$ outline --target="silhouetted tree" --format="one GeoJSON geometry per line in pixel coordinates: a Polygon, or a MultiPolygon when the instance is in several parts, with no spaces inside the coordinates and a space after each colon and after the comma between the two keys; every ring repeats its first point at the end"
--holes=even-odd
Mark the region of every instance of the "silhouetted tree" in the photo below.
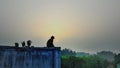
{"type": "Polygon", "coordinates": [[[115,62],[114,60],[115,64],[115,68],[118,66],[116,65],[120,63],[120,52],[117,56],[116,54],[114,58],[115,58],[115,62]]]}
{"type": "Polygon", "coordinates": [[[97,68],[102,68],[102,64],[101,64],[100,60],[97,60],[96,64],[97,62],[97,68]]]}
{"type": "Polygon", "coordinates": [[[47,42],[47,47],[54,47],[53,41],[55,38],[56,37],[52,36],[51,37],[47,42]]]}
{"type": "Polygon", "coordinates": [[[66,56],[75,56],[76,54],[76,52],[71,50],[72,49],[68,49],[66,48],[62,50],[61,51],[61,55],[66,56]]]}
{"type": "Polygon", "coordinates": [[[29,40],[27,42],[28,47],[30,47],[32,42],[33,41],[29,40]]]}
{"type": "Polygon", "coordinates": [[[70,57],[62,58],[61,63],[62,61],[61,66],[61,68],[83,68],[84,63],[85,65],[85,60],[81,58],[73,56],[68,56],[70,57]]]}
{"type": "Polygon", "coordinates": [[[61,68],[108,68],[110,64],[109,63],[109,62],[104,59],[99,57],[100,56],[94,55],[91,55],[87,56],[78,57],[72,56],[62,56],[61,59],[61,68]]]}
{"type": "Polygon", "coordinates": [[[115,53],[114,53],[110,51],[100,51],[102,52],[98,52],[97,55],[102,58],[106,59],[108,61],[113,62],[114,60],[115,53]]]}
{"type": "Polygon", "coordinates": [[[22,46],[23,47],[25,47],[25,41],[21,42],[22,46]]]}

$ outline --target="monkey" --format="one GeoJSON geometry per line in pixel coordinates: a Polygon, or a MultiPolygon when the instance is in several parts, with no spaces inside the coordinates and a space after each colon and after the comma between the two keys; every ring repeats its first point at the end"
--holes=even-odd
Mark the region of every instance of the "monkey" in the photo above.
{"type": "Polygon", "coordinates": [[[53,41],[55,38],[56,37],[52,36],[51,37],[47,42],[47,47],[54,47],[53,41]]]}

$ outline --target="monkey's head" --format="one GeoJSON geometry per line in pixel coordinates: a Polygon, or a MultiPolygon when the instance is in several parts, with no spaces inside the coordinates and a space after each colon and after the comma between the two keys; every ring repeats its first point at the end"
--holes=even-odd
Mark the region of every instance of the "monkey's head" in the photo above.
{"type": "Polygon", "coordinates": [[[55,37],[53,36],[51,36],[51,39],[55,39],[55,37]]]}

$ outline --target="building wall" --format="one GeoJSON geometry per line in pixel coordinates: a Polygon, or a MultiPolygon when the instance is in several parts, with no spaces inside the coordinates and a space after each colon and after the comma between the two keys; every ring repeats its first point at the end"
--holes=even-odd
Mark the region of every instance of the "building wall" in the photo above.
{"type": "Polygon", "coordinates": [[[0,68],[60,68],[60,49],[59,47],[51,48],[44,47],[42,48],[33,48],[27,47],[23,48],[7,47],[1,46],[0,49],[0,68]]]}

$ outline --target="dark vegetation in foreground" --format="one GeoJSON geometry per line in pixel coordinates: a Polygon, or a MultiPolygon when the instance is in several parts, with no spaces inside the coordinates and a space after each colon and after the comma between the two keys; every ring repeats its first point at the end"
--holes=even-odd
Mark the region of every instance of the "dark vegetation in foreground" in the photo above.
{"type": "Polygon", "coordinates": [[[88,53],[80,52],[76,52],[69,49],[63,49],[61,52],[61,56],[62,54],[61,59],[61,68],[118,68],[117,65],[120,64],[120,54],[116,54],[110,51],[103,51],[99,52],[96,54],[92,54],[92,55],[88,53]]]}

